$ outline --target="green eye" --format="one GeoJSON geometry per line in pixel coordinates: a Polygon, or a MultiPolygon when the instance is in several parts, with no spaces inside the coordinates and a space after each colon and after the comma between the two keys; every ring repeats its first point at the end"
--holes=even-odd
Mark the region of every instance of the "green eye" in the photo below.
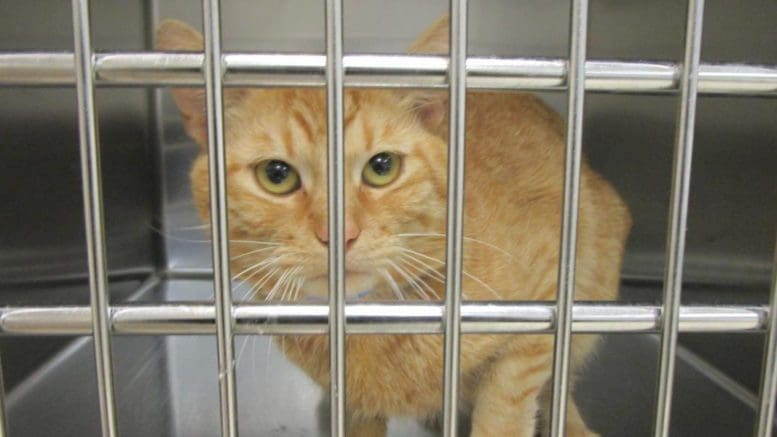
{"type": "Polygon", "coordinates": [[[255,176],[260,186],[271,194],[281,195],[288,194],[296,190],[300,187],[300,180],[298,172],[292,166],[285,162],[280,160],[266,160],[259,163],[255,168],[255,176]]]}
{"type": "Polygon", "coordinates": [[[382,187],[394,181],[397,177],[399,173],[401,159],[399,155],[391,152],[382,152],[372,156],[364,168],[363,173],[363,178],[364,182],[373,187],[382,187]]]}

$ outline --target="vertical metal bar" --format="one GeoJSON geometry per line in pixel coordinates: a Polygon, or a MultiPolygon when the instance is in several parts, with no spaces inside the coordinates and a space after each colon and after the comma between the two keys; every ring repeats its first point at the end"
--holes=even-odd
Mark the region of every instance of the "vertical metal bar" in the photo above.
{"type": "MultiPolygon", "coordinates": [[[[165,219],[166,187],[166,180],[164,176],[165,148],[161,146],[164,144],[162,114],[162,101],[164,90],[157,87],[150,87],[146,90],[147,102],[147,121],[149,152],[149,157],[153,168],[152,185],[154,189],[152,208],[153,212],[152,225],[161,231],[151,233],[154,257],[153,261],[157,272],[163,271],[167,268],[168,258],[167,247],[164,240],[164,235],[167,235],[167,224],[165,219]]],[[[154,51],[155,32],[160,22],[159,7],[157,0],[144,0],[143,5],[144,9],[145,33],[145,50],[154,51]]]]}
{"type": "Polygon", "coordinates": [[[330,413],[330,435],[334,437],[345,437],[345,407],[346,403],[345,378],[345,272],[344,268],[345,256],[345,189],[343,106],[343,27],[342,0],[326,0],[326,57],[328,176],[329,290],[330,413]]]}
{"type": "Polygon", "coordinates": [[[0,357],[0,437],[5,437],[7,434],[6,412],[5,405],[5,393],[3,373],[2,364],[2,360],[0,357]]]}
{"type": "Polygon", "coordinates": [[[226,174],[226,154],[224,138],[223,89],[223,72],[221,48],[220,13],[220,0],[203,0],[203,17],[205,42],[204,65],[206,92],[209,170],[210,212],[212,239],[212,252],[214,272],[214,290],[216,309],[216,322],[219,380],[221,429],[222,436],[238,436],[234,354],[234,322],[231,293],[226,174]]]}
{"type": "Polygon", "coordinates": [[[588,0],[573,0],[571,4],[570,21],[568,76],[568,119],[567,124],[561,235],[557,286],[556,317],[556,327],[552,382],[551,420],[550,424],[551,436],[560,437],[564,435],[567,406],[569,378],[569,363],[572,315],[575,287],[576,250],[577,238],[584,103],[588,0]]]}
{"type": "Polygon", "coordinates": [[[102,435],[112,437],[117,435],[111,354],[109,300],[106,270],[105,232],[103,212],[99,141],[94,90],[93,52],[91,46],[89,0],[72,0],[75,58],[82,182],[82,186],[92,319],[92,326],[95,354],[102,435]]]}
{"type": "Polygon", "coordinates": [[[449,129],[446,250],[444,375],[443,410],[443,430],[446,437],[457,437],[460,360],[461,290],[463,242],[464,163],[465,159],[466,124],[466,66],[467,44],[467,0],[450,0],[450,28],[449,33],[450,45],[449,82],[449,129]]]}
{"type": "Polygon", "coordinates": [[[666,261],[664,283],[664,305],[662,313],[662,333],[659,376],[656,405],[656,419],[654,433],[655,437],[668,436],[674,376],[675,355],[679,321],[686,226],[691,172],[692,156],[701,43],[704,0],[689,0],[687,15],[684,58],[680,82],[681,92],[675,144],[671,198],[667,234],[666,261]]]}
{"type": "Polygon", "coordinates": [[[762,375],[760,387],[761,392],[760,394],[759,411],[755,433],[756,437],[767,437],[772,435],[774,410],[775,408],[775,396],[777,393],[777,241],[775,241],[775,249],[772,278],[769,313],[769,319],[764,349],[764,353],[762,369],[762,375]]]}

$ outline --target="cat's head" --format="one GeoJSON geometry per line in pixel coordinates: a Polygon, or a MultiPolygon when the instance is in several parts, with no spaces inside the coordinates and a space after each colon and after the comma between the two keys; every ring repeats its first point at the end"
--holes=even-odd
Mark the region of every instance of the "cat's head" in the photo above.
{"type": "MultiPolygon", "coordinates": [[[[259,89],[227,88],[224,93],[229,223],[232,273],[279,298],[286,291],[301,289],[302,295],[324,297],[327,293],[327,139],[325,94],[323,89],[259,89]]],[[[347,90],[344,96],[346,225],[346,286],[349,297],[374,289],[393,293],[414,277],[424,277],[443,266],[447,149],[439,133],[444,130],[445,94],[414,91],[400,93],[386,90],[347,90]]],[[[179,88],[172,91],[188,133],[202,148],[190,174],[194,201],[204,221],[208,221],[209,209],[204,89],[179,88]]],[[[182,22],[165,21],[157,32],[157,48],[168,51],[202,51],[202,36],[182,22]]],[[[448,41],[443,21],[416,43],[415,52],[437,51],[448,41]]]]}

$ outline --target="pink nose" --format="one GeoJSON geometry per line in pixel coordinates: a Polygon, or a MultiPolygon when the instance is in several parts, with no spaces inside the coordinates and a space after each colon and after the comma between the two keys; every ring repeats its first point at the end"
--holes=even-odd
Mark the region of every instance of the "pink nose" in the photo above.
{"type": "MultiPolygon", "coordinates": [[[[345,228],[345,236],[346,250],[348,250],[356,240],[360,234],[360,230],[358,226],[354,223],[347,221],[345,228]]],[[[316,236],[319,241],[325,246],[327,246],[329,241],[328,228],[324,226],[319,226],[316,230],[316,236]]]]}

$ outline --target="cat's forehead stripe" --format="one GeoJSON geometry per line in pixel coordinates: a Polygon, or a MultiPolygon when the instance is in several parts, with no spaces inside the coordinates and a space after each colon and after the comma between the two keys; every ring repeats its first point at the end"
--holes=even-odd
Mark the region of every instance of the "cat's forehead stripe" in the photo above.
{"type": "Polygon", "coordinates": [[[300,129],[303,133],[307,141],[312,144],[314,142],[313,131],[312,127],[308,121],[301,112],[295,109],[292,113],[292,118],[297,124],[300,129]]]}
{"type": "Polygon", "coordinates": [[[368,126],[368,121],[366,117],[361,117],[361,121],[362,131],[364,139],[364,143],[367,150],[370,151],[374,148],[374,142],[372,126],[368,126]]]}
{"type": "Polygon", "coordinates": [[[294,149],[293,144],[294,146],[294,140],[292,130],[290,126],[286,125],[282,132],[282,142],[285,149],[288,157],[292,158],[295,156],[294,149]]]}

